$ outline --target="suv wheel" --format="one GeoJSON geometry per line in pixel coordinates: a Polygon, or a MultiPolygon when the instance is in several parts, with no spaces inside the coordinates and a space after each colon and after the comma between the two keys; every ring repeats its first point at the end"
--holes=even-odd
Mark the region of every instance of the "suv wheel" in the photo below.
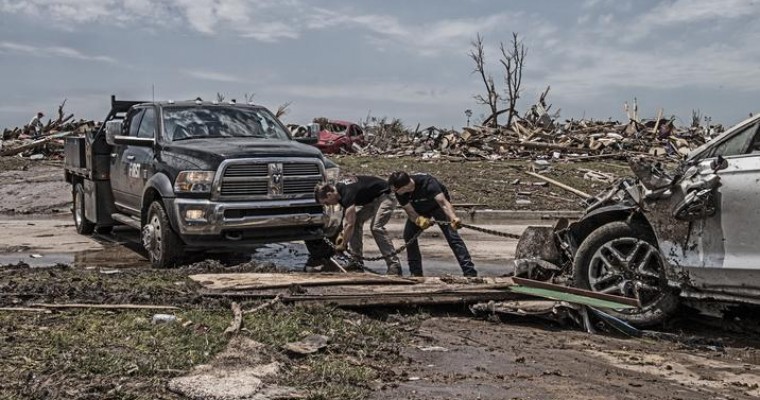
{"type": "Polygon", "coordinates": [[[649,326],[662,323],[674,312],[678,304],[678,296],[667,285],[663,260],[656,245],[656,240],[644,229],[621,222],[612,222],[596,229],[583,241],[576,254],[574,262],[574,281],[577,286],[592,291],[628,297],[638,298],[643,306],[639,309],[607,310],[612,315],[638,326],[649,326]]]}
{"type": "Polygon", "coordinates": [[[87,220],[85,216],[85,199],[83,187],[81,183],[76,183],[72,192],[73,202],[72,212],[75,224],[76,230],[79,234],[88,235],[92,233],[95,227],[95,224],[87,220]]]}
{"type": "Polygon", "coordinates": [[[165,268],[175,266],[183,252],[182,243],[171,227],[165,209],[160,201],[155,201],[149,206],[147,220],[142,230],[142,244],[148,253],[151,263],[154,268],[165,268]]]}

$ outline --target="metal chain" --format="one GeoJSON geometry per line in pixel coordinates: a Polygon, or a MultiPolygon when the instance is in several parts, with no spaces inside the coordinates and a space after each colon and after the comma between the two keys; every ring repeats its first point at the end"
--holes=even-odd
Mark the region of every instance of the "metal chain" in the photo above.
{"type": "MultiPolygon", "coordinates": [[[[390,254],[376,257],[366,257],[359,255],[348,249],[345,252],[353,259],[357,261],[377,261],[391,258],[399,254],[407,248],[411,244],[418,239],[424,230],[420,229],[412,238],[390,254]]],[[[520,239],[521,235],[497,231],[468,224],[460,223],[460,227],[467,228],[476,231],[501,237],[516,239],[520,239]]],[[[334,250],[336,249],[336,245],[326,237],[322,239],[334,250]]],[[[440,225],[452,225],[451,222],[445,221],[431,221],[435,224],[440,225]]]]}

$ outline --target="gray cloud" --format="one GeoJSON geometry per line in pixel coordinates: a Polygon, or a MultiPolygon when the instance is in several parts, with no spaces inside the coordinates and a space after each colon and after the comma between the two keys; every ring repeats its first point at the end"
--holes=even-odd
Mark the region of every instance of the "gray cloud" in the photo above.
{"type": "Polygon", "coordinates": [[[36,46],[25,44],[4,41],[0,43],[0,53],[20,54],[37,57],[59,57],[68,58],[86,61],[94,61],[108,63],[115,63],[118,61],[112,57],[97,55],[91,55],[85,54],[76,49],[68,47],[56,46],[36,46]]]}

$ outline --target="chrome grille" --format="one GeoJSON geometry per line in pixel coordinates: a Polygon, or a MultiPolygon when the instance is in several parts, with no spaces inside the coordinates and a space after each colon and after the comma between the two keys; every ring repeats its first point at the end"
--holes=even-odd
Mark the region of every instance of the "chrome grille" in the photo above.
{"type": "Polygon", "coordinates": [[[286,176],[311,175],[320,175],[319,166],[316,164],[311,164],[301,163],[295,164],[283,164],[283,175],[286,176]]]}
{"type": "Polygon", "coordinates": [[[315,187],[318,183],[322,181],[321,177],[315,177],[311,178],[285,179],[283,183],[283,194],[313,193],[315,187]]]}
{"type": "Polygon", "coordinates": [[[260,180],[258,181],[237,181],[223,182],[221,190],[221,195],[226,196],[251,196],[268,195],[268,182],[265,180],[260,180]]]}
{"type": "Polygon", "coordinates": [[[223,197],[243,198],[248,197],[259,197],[276,198],[280,196],[295,197],[303,197],[312,196],[315,185],[323,180],[320,165],[316,162],[282,162],[278,160],[266,160],[268,161],[244,163],[233,162],[224,169],[218,194],[223,197]]]}
{"type": "Polygon", "coordinates": [[[268,164],[264,163],[265,164],[235,164],[228,166],[225,172],[224,177],[267,177],[269,169],[268,168],[268,164]]]}

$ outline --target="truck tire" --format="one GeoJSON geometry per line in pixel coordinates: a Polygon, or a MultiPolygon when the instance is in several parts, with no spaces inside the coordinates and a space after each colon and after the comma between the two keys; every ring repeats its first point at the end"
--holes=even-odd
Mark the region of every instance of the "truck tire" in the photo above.
{"type": "Polygon", "coordinates": [[[86,235],[91,235],[95,227],[95,224],[86,219],[85,212],[85,199],[83,187],[81,183],[75,183],[72,194],[73,202],[72,212],[75,224],[76,230],[79,234],[86,235]]]}
{"type": "Polygon", "coordinates": [[[665,275],[665,262],[661,256],[654,237],[645,229],[622,222],[613,222],[601,226],[592,232],[583,242],[576,253],[574,261],[574,282],[576,286],[588,290],[628,297],[639,297],[642,308],[619,310],[605,310],[610,314],[634,325],[642,327],[660,324],[672,315],[678,305],[678,294],[668,287],[665,275]]]}
{"type": "Polygon", "coordinates": [[[163,205],[160,200],[153,201],[149,208],[146,222],[142,229],[142,244],[148,253],[151,263],[154,268],[166,268],[176,266],[180,257],[183,253],[183,244],[177,235],[172,229],[166,212],[163,205]]]}

